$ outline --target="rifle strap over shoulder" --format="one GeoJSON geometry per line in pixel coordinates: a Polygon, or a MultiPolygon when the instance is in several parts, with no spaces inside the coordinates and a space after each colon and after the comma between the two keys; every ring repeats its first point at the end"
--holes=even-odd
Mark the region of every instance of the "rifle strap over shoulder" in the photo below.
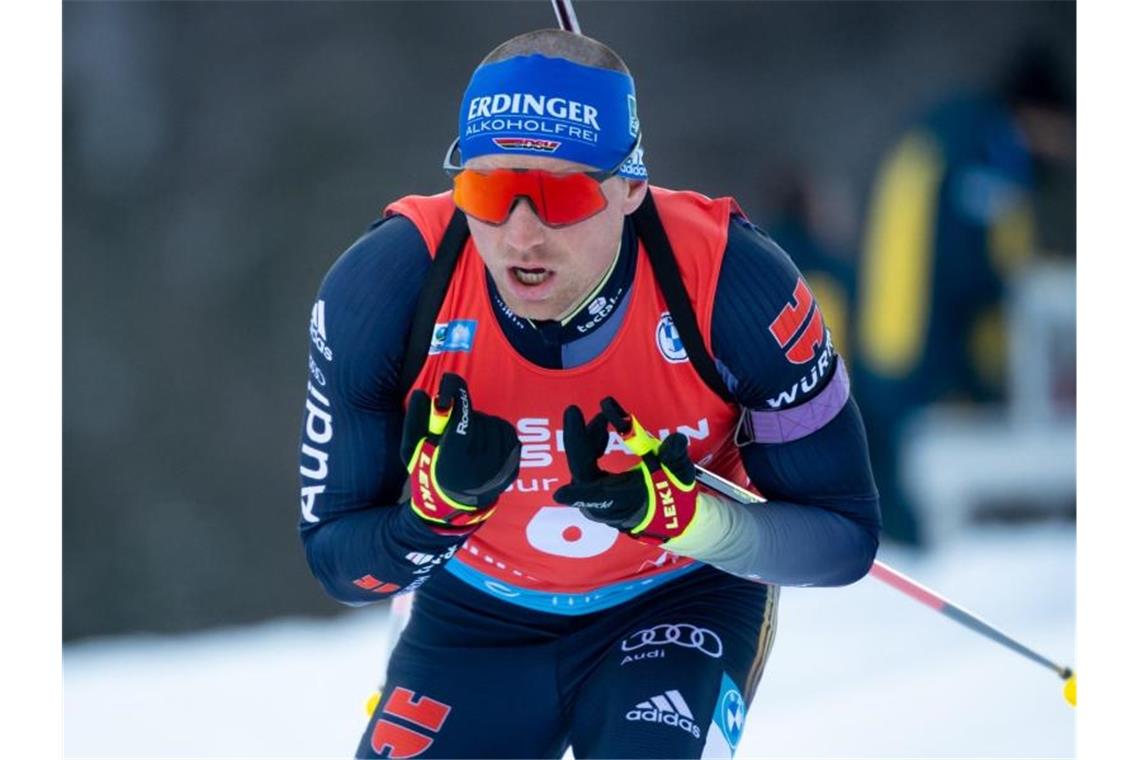
{"type": "Polygon", "coordinates": [[[733,403],[734,399],[706,348],[698,324],[689,295],[685,289],[675,255],[656,208],[652,192],[648,192],[641,206],[631,215],[637,235],[643,242],[658,285],[661,290],[690,362],[707,387],[728,403],[733,403]]]}
{"type": "Polygon", "coordinates": [[[465,214],[457,208],[453,213],[431,263],[426,281],[420,293],[409,332],[399,378],[399,387],[402,399],[409,392],[427,357],[434,331],[435,321],[443,302],[461,252],[470,236],[465,214]]]}

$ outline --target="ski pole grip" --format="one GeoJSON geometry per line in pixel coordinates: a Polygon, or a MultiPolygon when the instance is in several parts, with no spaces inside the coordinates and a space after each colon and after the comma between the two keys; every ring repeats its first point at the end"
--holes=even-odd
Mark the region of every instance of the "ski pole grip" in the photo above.
{"type": "Polygon", "coordinates": [[[436,435],[442,435],[445,429],[451,414],[452,404],[441,406],[438,398],[432,401],[428,424],[429,433],[436,435]]]}
{"type": "Polygon", "coordinates": [[[601,403],[601,410],[607,421],[622,437],[625,444],[635,456],[643,456],[656,453],[659,443],[653,436],[649,434],[635,418],[624,410],[613,397],[605,397],[601,403]]]}
{"type": "Polygon", "coordinates": [[[429,430],[432,434],[439,435],[443,433],[457,399],[462,393],[466,404],[466,383],[460,376],[454,373],[448,372],[443,375],[440,384],[439,392],[433,400],[429,422],[429,430]]]}
{"type": "Polygon", "coordinates": [[[607,396],[600,402],[601,410],[608,423],[623,437],[629,434],[632,428],[632,418],[620,405],[612,396],[607,396]]]}

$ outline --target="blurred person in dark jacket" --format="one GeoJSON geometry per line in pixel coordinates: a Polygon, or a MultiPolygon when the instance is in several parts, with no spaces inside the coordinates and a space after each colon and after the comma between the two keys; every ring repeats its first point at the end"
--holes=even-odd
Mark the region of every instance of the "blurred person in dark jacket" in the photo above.
{"type": "Polygon", "coordinates": [[[960,96],[939,104],[903,134],[881,163],[872,193],[858,278],[855,382],[868,418],[868,437],[881,495],[885,535],[908,544],[923,544],[921,521],[899,483],[899,460],[903,427],[914,411],[937,402],[989,403],[1005,401],[1006,336],[1004,307],[1010,283],[1039,250],[1042,230],[1064,247],[1072,237],[1072,215],[1041,217],[1045,182],[1072,172],[1075,138],[1074,104],[1047,49],[1031,44],[1020,51],[997,92],[960,96]]]}

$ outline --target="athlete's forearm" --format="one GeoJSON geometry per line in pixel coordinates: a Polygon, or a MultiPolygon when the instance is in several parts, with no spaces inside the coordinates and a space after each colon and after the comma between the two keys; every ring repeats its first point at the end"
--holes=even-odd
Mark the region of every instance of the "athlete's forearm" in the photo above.
{"type": "Polygon", "coordinates": [[[804,437],[780,443],[752,443],[740,448],[741,459],[756,488],[769,499],[765,504],[743,506],[703,492],[690,530],[665,547],[741,576],[752,576],[783,585],[842,585],[856,581],[868,571],[876,554],[881,520],[877,493],[870,467],[865,433],[857,404],[849,397],[836,415],[823,427],[804,437]]]}
{"type": "Polygon", "coordinates": [[[439,536],[421,523],[399,499],[408,472],[399,454],[403,414],[402,394],[396,383],[403,354],[406,328],[411,322],[417,292],[430,262],[430,253],[412,222],[402,217],[392,217],[374,226],[345,252],[327,274],[312,310],[309,328],[309,383],[300,446],[301,512],[299,527],[310,569],[331,596],[346,604],[362,604],[381,599],[416,584],[443,563],[434,561],[462,542],[462,537],[439,536]]]}
{"type": "Polygon", "coordinates": [[[334,519],[301,531],[309,566],[328,594],[338,601],[349,605],[361,605],[380,600],[400,592],[415,590],[449,559],[465,539],[465,535],[445,536],[433,531],[404,504],[380,507],[340,514],[334,519]]]}
{"type": "Polygon", "coordinates": [[[865,575],[874,559],[878,544],[877,535],[862,525],[840,514],[820,507],[782,502],[771,502],[748,506],[737,504],[715,494],[701,493],[694,521],[682,536],[664,545],[670,551],[702,561],[734,575],[790,586],[837,586],[852,583],[865,575]]]}

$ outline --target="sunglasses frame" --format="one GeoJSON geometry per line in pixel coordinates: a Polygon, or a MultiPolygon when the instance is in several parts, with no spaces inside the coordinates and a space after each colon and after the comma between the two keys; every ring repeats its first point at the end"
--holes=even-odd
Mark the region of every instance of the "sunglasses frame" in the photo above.
{"type": "MultiPolygon", "coordinates": [[[[538,169],[514,167],[506,167],[487,171],[510,171],[522,173],[537,171],[553,175],[559,175],[582,174],[596,181],[599,185],[611,177],[616,175],[624,164],[640,149],[642,141],[642,134],[639,130],[635,143],[627,154],[612,169],[601,171],[570,171],[560,172],[538,169]]],[[[451,144],[445,154],[442,167],[445,173],[453,179],[462,172],[470,170],[453,160],[458,151],[460,139],[458,136],[451,144]]],[[[543,224],[552,228],[558,228],[572,226],[588,219],[604,210],[606,206],[602,206],[598,211],[591,215],[575,221],[561,224],[550,224],[543,220],[543,224]]],[[[511,207],[512,211],[519,199],[529,198],[523,194],[515,197],[511,207]]],[[[480,219],[486,224],[497,226],[505,224],[506,220],[497,224],[480,219]]],[[[482,171],[471,168],[470,171],[482,171]]],[[[531,203],[532,209],[535,204],[531,203]]]]}

